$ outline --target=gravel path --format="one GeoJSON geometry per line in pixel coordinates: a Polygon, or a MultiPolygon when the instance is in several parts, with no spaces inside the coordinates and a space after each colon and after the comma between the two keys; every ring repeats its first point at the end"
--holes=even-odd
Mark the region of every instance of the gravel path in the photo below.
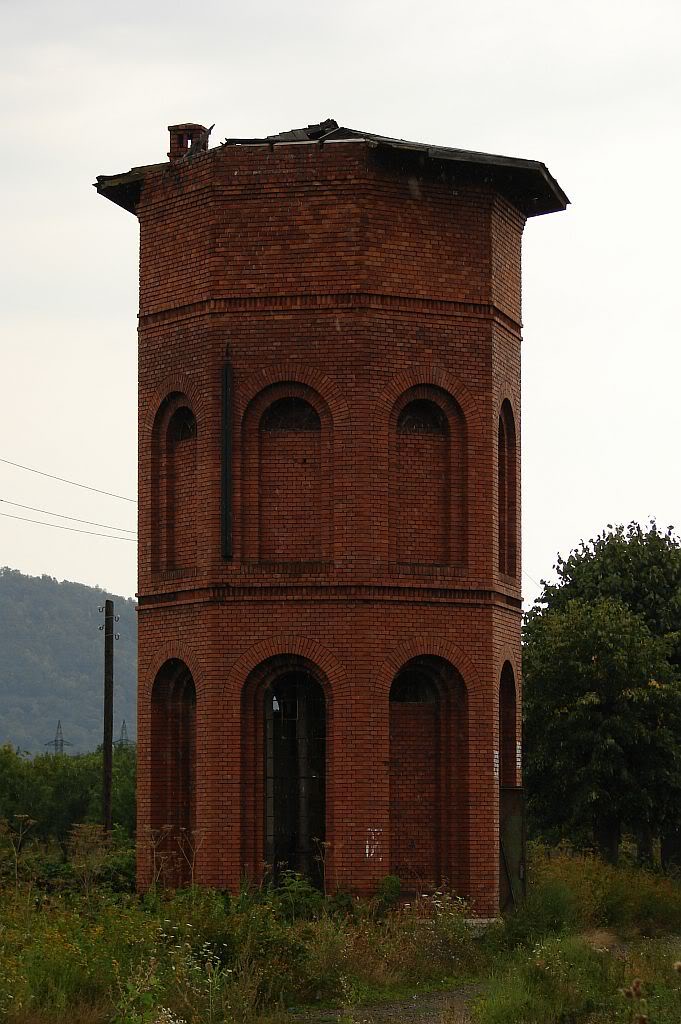
{"type": "Polygon", "coordinates": [[[442,1024],[446,1012],[446,1024],[470,1024],[471,1018],[468,1010],[471,1001],[480,991],[479,985],[455,990],[415,996],[408,1000],[352,1009],[316,1010],[291,1015],[290,1020],[307,1024],[336,1024],[340,1021],[356,1024],[442,1024]]]}

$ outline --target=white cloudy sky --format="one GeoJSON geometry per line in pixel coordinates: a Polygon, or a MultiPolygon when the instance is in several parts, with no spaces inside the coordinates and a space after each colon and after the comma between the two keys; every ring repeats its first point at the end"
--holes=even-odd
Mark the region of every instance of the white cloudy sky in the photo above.
{"type": "MultiPolygon", "coordinates": [[[[678,199],[681,14],[677,0],[575,0],[569,5],[536,0],[357,0],[232,3],[123,0],[104,6],[78,0],[0,0],[1,363],[5,408],[0,457],[134,498],[136,479],[136,334],[137,228],[135,219],[94,194],[94,176],[165,159],[167,124],[191,120],[216,125],[214,137],[266,134],[332,117],[345,125],[419,141],[542,159],[574,202],[566,213],[529,221],[524,249],[524,558],[526,599],[536,595],[535,580],[550,573],[556,555],[610,522],[648,518],[681,526],[678,454],[681,425],[678,297],[680,213],[678,199]]],[[[135,544],[33,525],[0,517],[0,565],[92,583],[129,596],[135,592],[135,544]]],[[[48,516],[7,504],[12,502],[128,529],[135,528],[135,505],[69,486],[0,463],[0,512],[45,520],[48,516]]]]}

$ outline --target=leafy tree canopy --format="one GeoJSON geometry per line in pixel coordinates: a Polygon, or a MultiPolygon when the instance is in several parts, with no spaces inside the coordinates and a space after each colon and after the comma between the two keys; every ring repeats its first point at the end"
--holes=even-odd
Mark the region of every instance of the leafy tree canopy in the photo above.
{"type": "MultiPolygon", "coordinates": [[[[75,824],[101,821],[102,805],[102,750],[83,755],[43,754],[31,759],[18,753],[9,745],[0,748],[0,818],[12,822],[17,816],[26,815],[34,822],[31,831],[32,837],[44,840],[56,840],[65,850],[70,832],[75,824]]],[[[113,819],[130,837],[135,833],[135,746],[116,747],[113,762],[113,819]]]]}
{"type": "Polygon", "coordinates": [[[679,623],[681,619],[681,545],[671,528],[661,532],[653,521],[646,530],[635,523],[609,529],[557,562],[558,584],[545,583],[541,598],[527,616],[524,629],[524,694],[526,774],[531,819],[539,831],[553,838],[564,836],[587,841],[590,834],[608,857],[614,858],[623,826],[641,836],[675,829],[681,820],[681,704],[679,623]]]}
{"type": "MultiPolygon", "coordinates": [[[[635,521],[628,525],[608,526],[602,533],[587,542],[583,541],[564,559],[559,556],[555,568],[558,578],[557,584],[545,583],[538,605],[554,610],[565,607],[570,600],[594,601],[603,598],[613,598],[622,602],[632,611],[642,616],[652,633],[659,636],[674,634],[670,651],[671,660],[681,667],[681,644],[678,632],[681,627],[681,542],[671,526],[662,531],[653,519],[646,529],[635,521]]],[[[537,606],[529,615],[536,615],[537,606]]]]}

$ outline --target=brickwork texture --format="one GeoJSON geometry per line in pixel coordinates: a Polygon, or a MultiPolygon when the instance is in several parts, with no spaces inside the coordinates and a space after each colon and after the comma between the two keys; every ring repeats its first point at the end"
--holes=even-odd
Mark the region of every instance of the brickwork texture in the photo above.
{"type": "Polygon", "coordinates": [[[274,749],[293,750],[285,719],[274,737],[273,715],[286,713],[272,696],[278,678],[321,687],[325,720],[323,747],[323,836],[307,836],[318,848],[327,888],[371,893],[386,874],[399,874],[405,886],[449,885],[484,915],[497,914],[499,897],[499,787],[520,785],[520,257],[525,215],[482,177],[459,183],[433,162],[388,156],[362,142],[226,146],[186,155],[175,139],[169,163],[146,168],[135,209],[141,228],[139,347],[139,883],[152,883],[166,849],[183,847],[174,869],[176,878],[235,889],[245,875],[258,882],[271,867],[273,805],[287,792],[297,807],[292,831],[304,829],[305,724],[296,715],[298,768],[287,752],[289,779],[269,780],[274,749]],[[234,384],[225,395],[225,368],[234,384]]]}

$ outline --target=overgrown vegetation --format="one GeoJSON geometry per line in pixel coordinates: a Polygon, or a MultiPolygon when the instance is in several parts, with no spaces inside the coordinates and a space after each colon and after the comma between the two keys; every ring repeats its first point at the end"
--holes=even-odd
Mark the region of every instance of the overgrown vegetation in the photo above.
{"type": "Polygon", "coordinates": [[[84,826],[73,832],[59,873],[51,875],[44,863],[60,861],[55,851],[27,838],[17,859],[6,831],[0,838],[2,877],[0,908],[0,1019],[10,1024],[79,1024],[247,1024],[284,1022],[293,1007],[344,1006],[347,1021],[366,1019],[357,1006],[383,998],[398,998],[474,982],[479,992],[470,1011],[476,1024],[591,1024],[639,1020],[642,1013],[658,1024],[676,1024],[681,1016],[681,976],[673,967],[681,958],[681,887],[676,881],[636,868],[609,867],[593,857],[536,851],[528,903],[513,918],[483,931],[468,925],[466,905],[442,892],[423,896],[409,904],[394,903],[396,884],[391,878],[373,900],[359,900],[342,893],[326,898],[296,875],[285,875],[279,885],[228,893],[202,889],[134,895],[129,877],[115,867],[131,853],[121,834],[106,842],[97,826],[84,826]]]}
{"type": "MultiPolygon", "coordinates": [[[[54,841],[64,851],[73,825],[100,821],[102,810],[102,750],[80,755],[65,755],[43,754],[31,759],[8,746],[0,747],[0,817],[11,823],[17,815],[26,815],[34,821],[30,837],[45,842],[54,841]]],[[[129,837],[134,836],[136,809],[136,753],[134,745],[115,747],[113,761],[113,822],[129,837]]]]}
{"type": "Polygon", "coordinates": [[[502,952],[473,1015],[477,1024],[622,1024],[678,1024],[681,1015],[681,887],[677,881],[634,867],[613,867],[592,856],[539,853],[535,855],[535,877],[526,903],[519,913],[508,920],[497,936],[502,952]]]}

